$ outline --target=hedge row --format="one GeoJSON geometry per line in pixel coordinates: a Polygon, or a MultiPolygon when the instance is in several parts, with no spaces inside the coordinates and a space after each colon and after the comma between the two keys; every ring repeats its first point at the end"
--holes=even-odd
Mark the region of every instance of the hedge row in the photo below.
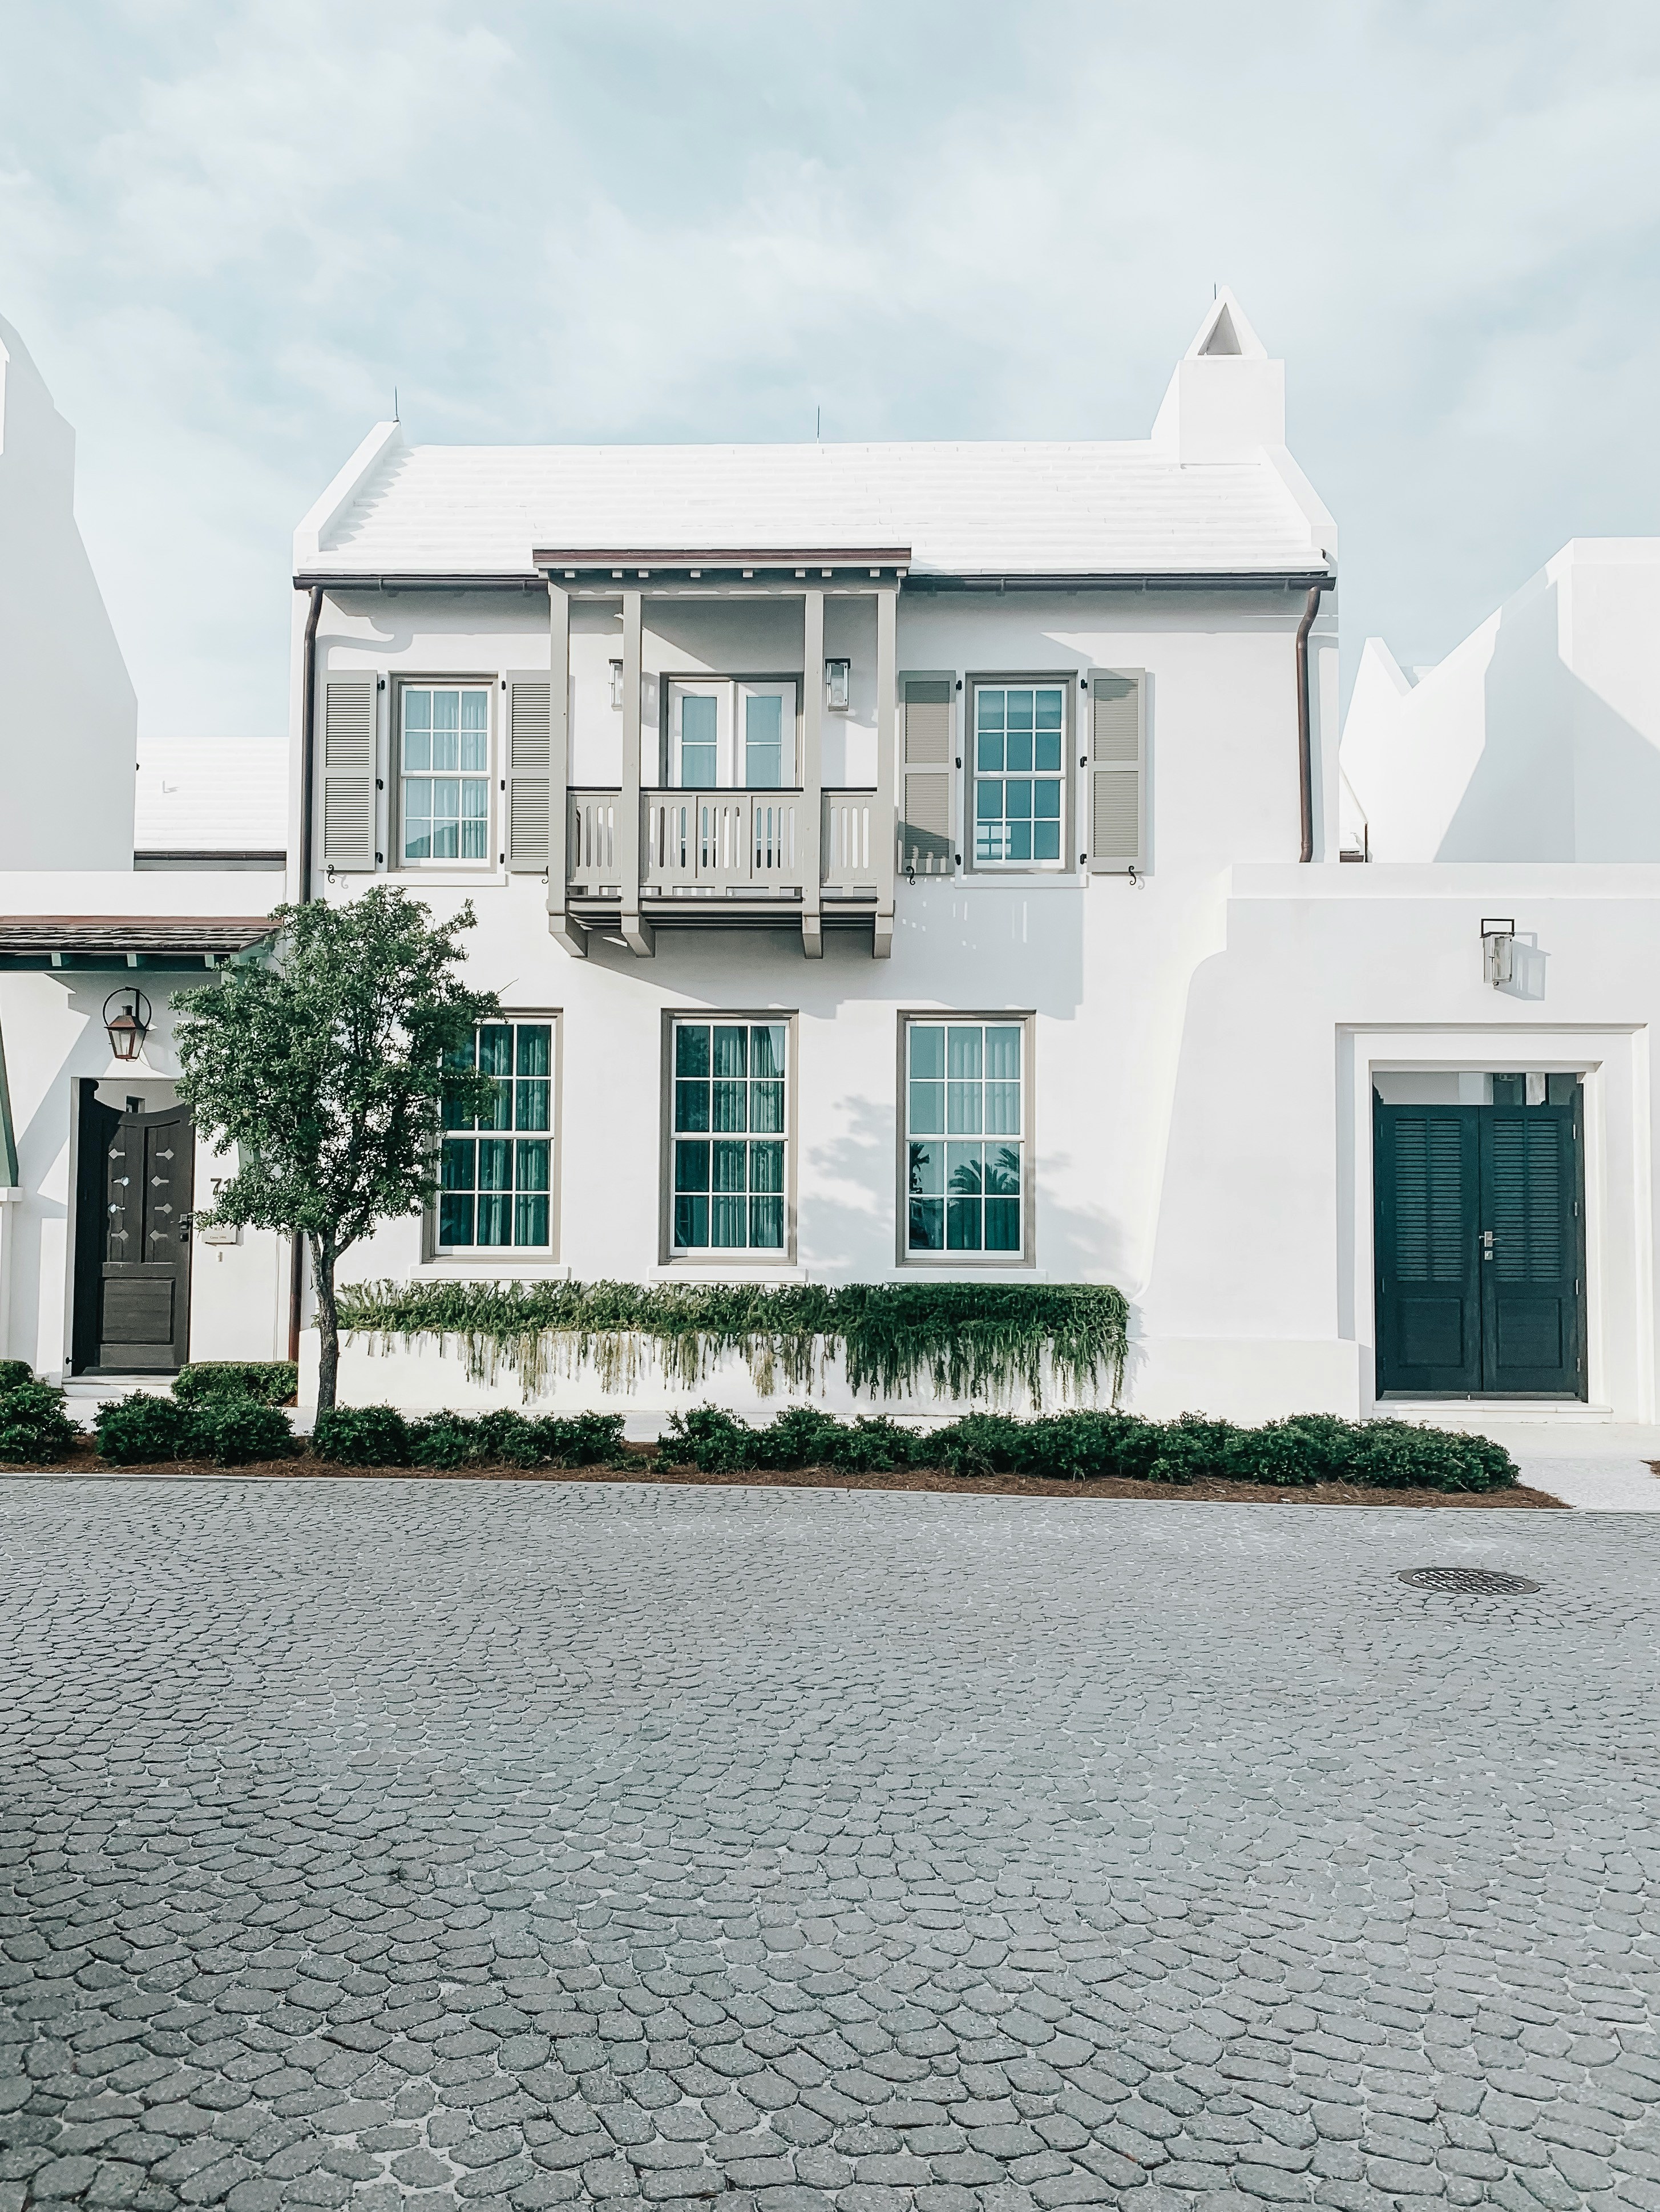
{"type": "MultiPolygon", "coordinates": [[[[1079,1480],[1115,1478],[1178,1486],[1213,1479],[1290,1487],[1335,1481],[1358,1486],[1479,1493],[1513,1486],[1517,1470],[1504,1448],[1484,1438],[1387,1420],[1353,1424],[1327,1415],[1296,1416],[1250,1430],[1190,1414],[1164,1424],[1121,1413],[1078,1413],[1033,1419],[979,1413],[927,1431],[873,1416],[844,1421],[810,1407],[792,1407],[760,1427],[714,1407],[672,1416],[657,1455],[659,1465],[691,1464],[707,1473],[787,1471],[816,1466],[842,1472],[894,1472],[930,1467],[974,1478],[1007,1474],[1079,1480]]],[[[616,1463],[623,1460],[621,1415],[528,1416],[505,1408],[472,1416],[447,1412],[410,1420],[389,1407],[337,1407],[319,1413],[309,1448],[314,1460],[346,1466],[409,1466],[440,1470],[493,1465],[525,1468],[616,1463]]],[[[102,1406],[94,1424],[100,1456],[115,1466],[199,1459],[229,1467],[285,1457],[302,1449],[275,1395],[292,1370],[281,1363],[186,1370],[168,1398],[140,1392],[102,1406]]],[[[40,1464],[63,1457],[80,1439],[60,1390],[34,1381],[22,1362],[0,1363],[0,1462],[40,1464]]]]}
{"type": "Polygon", "coordinates": [[[1507,1450],[1487,1439],[1386,1419],[1355,1424],[1327,1415],[1299,1415],[1250,1429],[1190,1413],[1164,1423],[1118,1413],[1079,1413],[1034,1419],[977,1413],[928,1431],[908,1428],[882,1417],[842,1421],[810,1407],[796,1407],[757,1427],[717,1408],[672,1416],[659,1459],[689,1462],[706,1472],[787,1470],[811,1467],[858,1472],[942,1467],[960,1476],[1014,1474],[1054,1480],[1122,1479],[1184,1486],[1203,1479],[1292,1487],[1335,1481],[1359,1486],[1480,1493],[1515,1485],[1517,1472],[1507,1450]]]}

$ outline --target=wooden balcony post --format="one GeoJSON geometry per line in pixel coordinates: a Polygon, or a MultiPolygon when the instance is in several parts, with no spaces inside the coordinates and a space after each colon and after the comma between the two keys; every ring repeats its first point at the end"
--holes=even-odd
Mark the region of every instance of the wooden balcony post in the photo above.
{"type": "Polygon", "coordinates": [[[802,808],[798,834],[802,877],[802,933],[804,954],[811,958],[823,957],[822,911],[822,721],[824,704],[824,595],[821,587],[808,588],[804,596],[804,652],[802,808]]]}
{"type": "Polygon", "coordinates": [[[642,916],[642,595],[637,588],[623,592],[623,755],[618,828],[618,858],[622,902],[621,926],[623,940],[636,955],[648,957],[654,953],[654,933],[642,916]]]}
{"type": "Polygon", "coordinates": [[[877,902],[872,957],[884,959],[891,956],[894,910],[897,808],[896,776],[897,665],[897,582],[881,582],[877,592],[877,699],[878,787],[872,840],[877,874],[877,902]]]}
{"type": "Polygon", "coordinates": [[[569,911],[569,594],[550,576],[550,717],[547,903],[550,931],[575,955],[587,957],[587,932],[569,911]]]}

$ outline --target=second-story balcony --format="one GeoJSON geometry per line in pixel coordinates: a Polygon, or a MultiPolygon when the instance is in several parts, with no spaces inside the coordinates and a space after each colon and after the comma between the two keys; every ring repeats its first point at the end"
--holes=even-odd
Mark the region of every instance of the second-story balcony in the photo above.
{"type": "Polygon", "coordinates": [[[900,549],[763,551],[538,551],[550,596],[551,678],[545,742],[550,926],[574,951],[585,952],[591,932],[617,934],[637,955],[650,956],[659,927],[792,927],[808,957],[822,954],[824,928],[863,925],[877,958],[891,951],[895,873],[896,596],[909,556],[900,549]],[[584,623],[619,620],[621,656],[611,662],[621,777],[611,784],[578,783],[569,772],[572,609],[584,623]],[[831,672],[855,664],[825,659],[825,601],[844,602],[836,619],[845,627],[854,606],[874,607],[864,673],[875,717],[865,728],[874,777],[860,788],[825,783],[825,716],[835,706],[831,672]],[[725,660],[764,635],[769,660],[725,660]],[[648,674],[643,648],[649,627],[657,659],[648,674]],[[778,602],[799,607],[799,629],[778,602]]]}

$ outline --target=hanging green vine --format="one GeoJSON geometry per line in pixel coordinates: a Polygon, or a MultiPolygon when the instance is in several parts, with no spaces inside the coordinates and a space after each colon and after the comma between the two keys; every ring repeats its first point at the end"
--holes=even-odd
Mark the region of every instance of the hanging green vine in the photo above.
{"type": "Polygon", "coordinates": [[[939,1395],[958,1401],[995,1398],[1021,1385],[1038,1404],[1047,1386],[1081,1400],[1106,1380],[1115,1398],[1122,1382],[1128,1307],[1114,1286],[935,1284],[819,1285],[424,1283],[380,1282],[340,1289],[340,1328],[374,1339],[382,1350],[425,1334],[457,1340],[473,1379],[489,1382],[502,1366],[517,1376],[526,1398],[539,1394],[551,1372],[574,1374],[588,1364],[607,1392],[635,1388],[643,1359],[654,1358],[670,1381],[695,1388],[727,1354],[741,1355],[761,1395],[822,1385],[826,1360],[840,1351],[849,1387],[879,1398],[908,1394],[925,1382],[939,1395]]]}

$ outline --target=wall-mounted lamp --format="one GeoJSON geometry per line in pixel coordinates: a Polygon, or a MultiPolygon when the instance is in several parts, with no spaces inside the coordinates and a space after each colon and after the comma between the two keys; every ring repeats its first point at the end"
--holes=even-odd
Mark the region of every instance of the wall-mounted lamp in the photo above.
{"type": "Polygon", "coordinates": [[[1495,989],[1513,981],[1514,919],[1482,918],[1481,927],[1486,979],[1495,989]]]}
{"type": "Polygon", "coordinates": [[[152,1011],[149,1002],[137,988],[130,987],[112,993],[104,1003],[103,1018],[114,1059],[130,1062],[137,1058],[152,1021],[152,1011]]]}
{"type": "Polygon", "coordinates": [[[850,660],[847,659],[827,659],[824,663],[825,706],[832,711],[848,711],[850,705],[850,660]]]}
{"type": "Polygon", "coordinates": [[[613,659],[609,661],[611,707],[615,710],[620,711],[623,704],[623,664],[621,659],[613,659]]]}

